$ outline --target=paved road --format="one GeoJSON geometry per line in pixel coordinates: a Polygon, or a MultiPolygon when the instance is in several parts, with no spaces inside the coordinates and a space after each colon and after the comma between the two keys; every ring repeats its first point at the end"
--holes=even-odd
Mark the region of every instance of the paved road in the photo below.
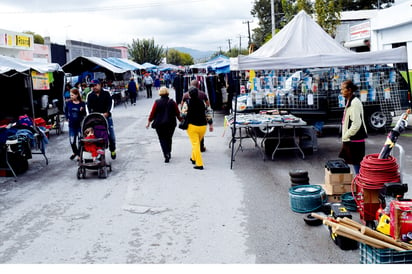
{"type": "MultiPolygon", "coordinates": [[[[118,158],[112,162],[113,170],[107,179],[99,179],[91,171],[83,181],[76,178],[77,167],[75,162],[69,160],[70,152],[67,131],[60,135],[52,134],[47,152],[50,161],[48,166],[40,155],[35,155],[30,162],[30,169],[15,182],[9,178],[0,178],[0,263],[65,263],[80,264],[103,263],[128,263],[132,264],[151,263],[174,263],[293,264],[308,263],[312,264],[359,263],[359,251],[341,251],[330,239],[326,227],[308,227],[303,221],[303,215],[292,211],[289,204],[288,190],[290,186],[289,170],[297,168],[308,170],[311,184],[323,184],[325,161],[336,158],[340,142],[335,132],[318,139],[319,150],[303,160],[295,153],[283,153],[274,161],[263,161],[252,143],[244,143],[244,151],[238,153],[234,166],[230,170],[230,131],[223,126],[223,114],[215,113],[215,132],[207,132],[206,143],[207,150],[204,154],[205,170],[194,170],[189,160],[191,147],[186,132],[176,129],[171,162],[164,163],[155,132],[151,129],[144,129],[153,99],[147,99],[140,93],[136,106],[116,106],[114,113],[114,118],[118,149],[118,158]]],[[[378,153],[385,139],[385,134],[370,135],[367,143],[368,153],[378,153]]],[[[406,150],[411,147],[410,136],[405,134],[399,141],[406,150]]],[[[404,181],[411,181],[410,170],[404,170],[404,181]]],[[[411,159],[407,154],[405,166],[410,166],[411,159]]]]}

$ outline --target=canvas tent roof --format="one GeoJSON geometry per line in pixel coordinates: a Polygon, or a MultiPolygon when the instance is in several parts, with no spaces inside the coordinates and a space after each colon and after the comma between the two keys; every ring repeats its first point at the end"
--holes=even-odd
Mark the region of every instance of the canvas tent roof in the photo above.
{"type": "Polygon", "coordinates": [[[404,47],[382,51],[359,53],[353,52],[343,47],[323,30],[306,12],[302,10],[280,31],[270,40],[255,52],[247,56],[240,55],[236,58],[231,58],[231,70],[242,70],[253,69],[257,70],[278,69],[292,69],[316,67],[346,66],[355,65],[399,63],[407,62],[406,48],[404,47]]]}
{"type": "Polygon", "coordinates": [[[101,72],[117,74],[122,74],[130,69],[123,69],[113,65],[105,61],[101,58],[95,57],[90,57],[80,56],[67,63],[62,67],[65,72],[74,75],[79,75],[86,71],[97,72],[101,72]]]}
{"type": "Polygon", "coordinates": [[[223,55],[219,55],[206,62],[195,64],[190,66],[190,68],[206,69],[210,67],[215,70],[218,74],[219,73],[229,72],[230,63],[230,59],[227,57],[223,55]]]}
{"type": "Polygon", "coordinates": [[[114,57],[110,57],[106,58],[103,58],[103,60],[115,66],[125,70],[137,70],[140,69],[135,66],[125,62],[122,59],[114,57]]]}
{"type": "Polygon", "coordinates": [[[131,65],[132,66],[133,66],[137,69],[135,70],[139,69],[142,70],[140,69],[144,69],[146,68],[142,66],[142,65],[135,62],[131,60],[125,59],[120,59],[121,61],[131,65]]]}
{"type": "Polygon", "coordinates": [[[62,69],[59,64],[55,63],[44,63],[29,61],[22,60],[10,57],[4,56],[0,56],[0,74],[5,74],[14,71],[19,72],[23,72],[31,70],[34,70],[40,73],[52,72],[57,71],[62,71],[62,69]]]}
{"type": "Polygon", "coordinates": [[[147,63],[143,63],[142,66],[146,69],[155,69],[158,67],[156,65],[146,62],[147,63]]]}

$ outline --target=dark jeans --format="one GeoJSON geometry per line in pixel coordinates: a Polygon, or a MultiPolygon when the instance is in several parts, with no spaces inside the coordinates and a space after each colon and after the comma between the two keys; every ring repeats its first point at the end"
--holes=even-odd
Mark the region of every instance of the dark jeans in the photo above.
{"type": "Polygon", "coordinates": [[[136,103],[137,93],[135,92],[131,92],[129,93],[130,99],[131,104],[132,104],[136,103]]]}
{"type": "Polygon", "coordinates": [[[109,130],[109,150],[112,152],[116,150],[116,140],[114,130],[113,121],[112,117],[108,117],[107,119],[109,130]]]}
{"type": "Polygon", "coordinates": [[[147,98],[151,98],[152,96],[152,85],[151,84],[149,85],[145,85],[147,94],[147,98]]]}
{"type": "Polygon", "coordinates": [[[170,157],[172,149],[172,140],[175,129],[175,127],[159,127],[161,128],[156,128],[156,130],[159,140],[162,151],[165,158],[168,157],[170,157]]]}
{"type": "Polygon", "coordinates": [[[81,132],[81,128],[69,127],[69,139],[73,154],[79,155],[79,149],[78,145],[79,137],[81,132]]]}

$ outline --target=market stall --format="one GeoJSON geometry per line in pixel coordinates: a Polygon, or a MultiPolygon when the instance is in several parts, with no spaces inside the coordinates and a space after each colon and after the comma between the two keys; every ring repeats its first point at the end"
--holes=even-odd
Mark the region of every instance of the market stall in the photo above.
{"type": "Polygon", "coordinates": [[[93,79],[101,79],[104,88],[110,91],[116,104],[125,101],[125,87],[131,75],[131,71],[136,70],[136,66],[133,65],[120,60],[121,59],[106,58],[90,57],[80,56],[62,66],[64,72],[71,74],[73,76],[79,76],[77,81],[89,83],[93,79]]]}
{"type": "MultiPolygon", "coordinates": [[[[373,52],[356,53],[350,51],[342,46],[325,32],[309,15],[302,11],[269,41],[255,52],[247,56],[239,56],[230,60],[230,68],[237,77],[238,92],[233,104],[236,121],[236,113],[249,112],[258,112],[265,109],[277,109],[304,119],[311,125],[322,124],[330,120],[338,125],[344,108],[340,94],[340,84],[347,79],[353,79],[360,89],[360,96],[365,109],[365,117],[370,129],[377,130],[385,128],[391,124],[393,115],[400,115],[410,102],[407,87],[401,82],[402,78],[398,73],[395,67],[387,64],[407,63],[405,47],[373,52]]],[[[264,129],[257,133],[264,136],[264,129]]]]}
{"type": "Polygon", "coordinates": [[[64,74],[61,68],[58,64],[49,64],[25,61],[5,56],[0,56],[0,84],[3,90],[2,97],[0,101],[0,136],[1,166],[0,170],[5,171],[2,175],[6,175],[7,172],[11,172],[13,176],[24,171],[28,168],[27,160],[31,158],[33,154],[42,154],[48,164],[45,148],[48,141],[47,134],[52,122],[53,118],[62,111],[63,105],[64,74]]]}
{"type": "MultiPolygon", "coordinates": [[[[365,107],[367,126],[374,131],[390,127],[393,115],[400,115],[410,104],[408,87],[397,68],[407,62],[406,48],[402,47],[379,51],[358,53],[350,51],[342,46],[330,36],[305,12],[301,10],[294,19],[258,50],[247,56],[240,56],[231,59],[231,71],[240,71],[249,78],[249,83],[242,82],[246,91],[242,96],[241,108],[249,95],[263,98],[263,103],[268,105],[264,107],[277,107],[288,111],[313,123],[326,118],[338,123],[344,107],[339,103],[340,83],[346,79],[353,79],[360,89],[362,102],[365,107]],[[266,98],[275,100],[270,102],[266,98]]],[[[247,105],[248,109],[261,107],[254,104],[247,105]]]]}

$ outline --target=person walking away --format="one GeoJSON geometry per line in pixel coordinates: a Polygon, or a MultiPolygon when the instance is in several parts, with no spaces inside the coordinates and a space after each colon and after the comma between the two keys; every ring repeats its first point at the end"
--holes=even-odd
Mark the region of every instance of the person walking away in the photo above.
{"type": "Polygon", "coordinates": [[[153,82],[154,82],[152,77],[151,77],[149,73],[146,73],[143,79],[143,82],[145,86],[147,95],[147,98],[152,98],[152,88],[153,82]]]}
{"type": "Polygon", "coordinates": [[[178,71],[175,78],[173,80],[172,87],[174,88],[175,92],[175,99],[177,103],[180,103],[182,100],[183,93],[184,87],[184,83],[183,72],[179,71],[178,71]]]}
{"type": "Polygon", "coordinates": [[[138,88],[136,82],[135,82],[133,77],[131,77],[127,87],[127,91],[128,91],[130,97],[130,101],[132,105],[136,105],[136,101],[138,88]]]}
{"type": "Polygon", "coordinates": [[[89,92],[87,99],[87,112],[91,113],[95,112],[103,114],[106,119],[108,123],[109,129],[109,149],[111,153],[111,158],[116,160],[116,141],[112,116],[112,112],[114,104],[114,102],[109,92],[105,90],[103,90],[101,84],[99,80],[96,79],[91,81],[90,86],[93,92],[89,92]]]}
{"type": "Polygon", "coordinates": [[[166,87],[169,88],[171,83],[171,76],[169,72],[167,71],[166,71],[163,76],[163,77],[165,84],[166,87]]]}
{"type": "MultiPolygon", "coordinates": [[[[193,88],[197,88],[199,84],[199,82],[195,79],[190,82],[190,86],[188,91],[184,93],[182,98],[181,105],[182,107],[183,105],[183,103],[190,98],[189,94],[189,90],[193,88]]],[[[203,91],[199,89],[198,90],[198,95],[199,99],[203,100],[207,108],[211,107],[210,106],[210,102],[209,102],[207,94],[203,91]]],[[[201,152],[205,152],[206,150],[206,148],[204,144],[204,138],[202,138],[201,143],[201,152]]]]}
{"type": "Polygon", "coordinates": [[[182,120],[179,109],[177,103],[173,99],[169,98],[169,92],[167,87],[164,86],[160,88],[159,93],[160,98],[155,101],[152,107],[147,123],[146,128],[150,128],[149,127],[152,122],[152,126],[156,131],[165,160],[165,163],[169,163],[171,157],[172,145],[172,140],[175,129],[177,124],[175,119],[182,120]]]}
{"type": "Polygon", "coordinates": [[[182,109],[182,117],[188,120],[188,126],[187,133],[189,137],[190,141],[192,145],[192,149],[190,161],[195,165],[194,169],[204,170],[203,163],[202,156],[200,148],[200,143],[204,136],[207,128],[207,124],[209,124],[209,131],[212,132],[213,130],[213,122],[212,117],[205,104],[203,100],[198,97],[198,88],[191,88],[189,92],[190,99],[184,102],[182,109]]]}
{"type": "Polygon", "coordinates": [[[341,94],[346,100],[346,104],[343,115],[342,126],[342,148],[339,154],[339,157],[344,159],[347,164],[352,164],[355,174],[359,174],[360,164],[365,154],[365,138],[367,138],[367,132],[364,120],[364,112],[362,103],[358,97],[356,97],[354,93],[359,89],[351,80],[346,80],[341,85],[341,94]]]}
{"type": "Polygon", "coordinates": [[[72,88],[70,91],[70,101],[67,102],[65,106],[65,111],[64,111],[67,122],[68,120],[69,134],[69,139],[73,154],[70,156],[70,160],[72,160],[79,156],[80,150],[79,152],[78,141],[81,134],[81,124],[86,114],[86,107],[80,95],[80,91],[76,88],[72,88]]]}
{"type": "Polygon", "coordinates": [[[156,75],[154,82],[154,86],[157,91],[160,89],[161,84],[161,80],[159,76],[160,75],[156,75]]]}

